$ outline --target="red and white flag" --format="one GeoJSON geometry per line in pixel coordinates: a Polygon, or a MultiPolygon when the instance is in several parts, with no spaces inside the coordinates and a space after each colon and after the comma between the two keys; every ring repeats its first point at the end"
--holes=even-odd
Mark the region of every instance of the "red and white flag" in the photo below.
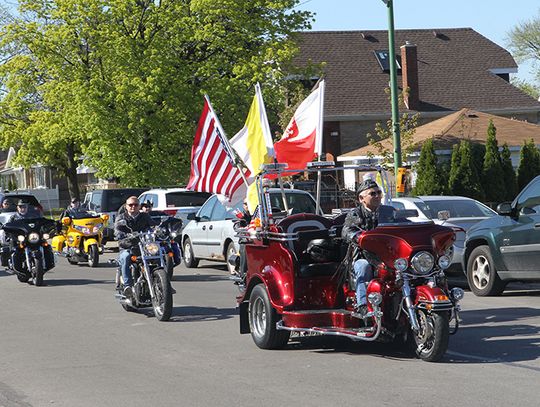
{"type": "MultiPolygon", "coordinates": [[[[191,159],[191,173],[187,188],[194,191],[215,193],[223,195],[231,200],[236,191],[245,183],[240,169],[234,164],[235,156],[216,115],[206,95],[203,111],[198,126],[192,148],[191,159]]],[[[245,171],[245,177],[249,177],[249,171],[245,171]]]]}
{"type": "Polygon", "coordinates": [[[276,158],[279,163],[287,163],[290,169],[302,169],[306,168],[308,162],[312,161],[316,156],[322,154],[322,134],[324,91],[324,79],[319,84],[319,86],[298,106],[281,139],[274,144],[276,158]]]}

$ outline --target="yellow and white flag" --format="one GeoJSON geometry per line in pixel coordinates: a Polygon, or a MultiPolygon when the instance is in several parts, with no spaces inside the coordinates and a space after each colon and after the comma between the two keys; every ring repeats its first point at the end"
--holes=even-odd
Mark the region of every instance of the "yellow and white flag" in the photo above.
{"type": "Polygon", "coordinates": [[[274,152],[273,143],[264,103],[259,83],[255,86],[256,93],[252,103],[244,127],[229,141],[232,146],[248,168],[250,173],[248,180],[251,184],[247,193],[248,204],[250,212],[253,213],[258,203],[258,199],[255,185],[253,182],[255,177],[260,171],[261,164],[273,162],[274,152]]]}

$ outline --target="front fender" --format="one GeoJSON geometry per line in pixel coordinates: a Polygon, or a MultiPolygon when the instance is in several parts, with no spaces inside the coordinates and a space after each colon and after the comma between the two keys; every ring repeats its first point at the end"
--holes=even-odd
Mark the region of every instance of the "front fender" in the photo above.
{"type": "Polygon", "coordinates": [[[89,251],[89,247],[92,245],[100,246],[99,245],[97,238],[91,237],[83,240],[83,244],[84,250],[87,254],[89,251]]]}
{"type": "Polygon", "coordinates": [[[416,287],[416,293],[415,297],[414,304],[420,308],[425,308],[429,310],[444,310],[451,309],[453,305],[448,296],[441,288],[437,287],[432,287],[425,285],[416,287]]]}
{"type": "Polygon", "coordinates": [[[53,251],[58,252],[62,252],[63,248],[64,248],[65,240],[66,240],[64,235],[57,235],[53,237],[51,243],[53,251]]]}

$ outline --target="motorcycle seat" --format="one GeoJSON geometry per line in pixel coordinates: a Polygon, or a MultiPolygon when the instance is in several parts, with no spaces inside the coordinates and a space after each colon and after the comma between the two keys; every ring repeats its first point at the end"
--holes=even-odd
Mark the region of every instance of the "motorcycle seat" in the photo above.
{"type": "Polygon", "coordinates": [[[310,277],[331,276],[335,274],[341,262],[328,262],[326,263],[318,263],[304,264],[300,264],[298,271],[298,277],[310,277]]]}

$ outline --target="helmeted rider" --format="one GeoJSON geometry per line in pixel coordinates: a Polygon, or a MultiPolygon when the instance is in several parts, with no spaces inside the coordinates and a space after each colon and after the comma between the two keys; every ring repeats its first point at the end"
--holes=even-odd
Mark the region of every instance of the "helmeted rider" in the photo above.
{"type": "Polygon", "coordinates": [[[130,299],[133,294],[132,288],[133,284],[132,276],[130,271],[131,259],[130,249],[139,243],[135,240],[131,239],[128,235],[132,232],[139,232],[144,231],[160,223],[152,219],[148,213],[144,213],[140,211],[139,201],[136,196],[131,196],[126,201],[125,205],[126,211],[116,217],[114,232],[117,241],[118,239],[120,251],[118,259],[124,283],[124,295],[130,299]]]}
{"type": "Polygon", "coordinates": [[[16,207],[17,208],[17,212],[10,217],[9,222],[11,222],[22,219],[30,219],[38,217],[41,217],[39,213],[30,209],[28,203],[24,202],[23,200],[19,200],[16,207]]]}
{"type": "Polygon", "coordinates": [[[355,312],[356,316],[363,318],[367,312],[366,283],[373,279],[373,271],[371,266],[367,260],[363,258],[361,249],[357,245],[358,239],[361,233],[375,228],[378,224],[381,217],[390,218],[394,211],[393,207],[381,204],[383,192],[375,181],[368,179],[362,182],[357,189],[357,193],[359,204],[356,208],[347,214],[342,231],[342,237],[344,241],[352,246],[352,258],[354,274],[354,278],[356,282],[356,301],[355,312]]]}
{"type": "Polygon", "coordinates": [[[60,220],[64,217],[68,217],[72,218],[77,216],[78,214],[86,212],[81,206],[80,198],[74,197],[70,200],[70,204],[68,208],[61,213],[60,220]]]}

